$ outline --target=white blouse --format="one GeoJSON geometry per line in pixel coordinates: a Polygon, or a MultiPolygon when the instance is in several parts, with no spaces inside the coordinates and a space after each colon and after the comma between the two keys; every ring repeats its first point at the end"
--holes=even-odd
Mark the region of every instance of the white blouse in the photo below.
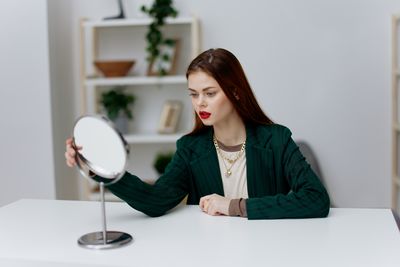
{"type": "MultiPolygon", "coordinates": [[[[231,199],[245,198],[246,200],[248,197],[247,184],[246,159],[245,150],[242,154],[233,165],[228,162],[227,161],[223,162],[224,159],[217,153],[222,180],[224,192],[224,196],[231,199]],[[231,175],[226,177],[227,168],[231,168],[231,175]]],[[[220,147],[221,153],[227,158],[231,159],[235,157],[239,151],[231,152],[225,151],[220,147]]]]}

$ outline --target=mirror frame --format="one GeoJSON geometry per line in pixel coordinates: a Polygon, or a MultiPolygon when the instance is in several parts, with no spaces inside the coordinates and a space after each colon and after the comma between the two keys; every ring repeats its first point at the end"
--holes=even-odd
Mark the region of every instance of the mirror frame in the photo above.
{"type": "Polygon", "coordinates": [[[85,177],[96,182],[100,182],[92,178],[94,174],[105,179],[102,179],[105,185],[110,185],[117,182],[125,174],[128,161],[130,150],[129,145],[122,135],[115,126],[114,123],[104,116],[98,115],[85,115],[79,117],[76,121],[73,128],[73,140],[72,145],[77,151],[75,158],[77,163],[78,171],[85,177]],[[115,175],[109,172],[103,168],[94,164],[84,157],[76,148],[75,138],[74,133],[77,125],[83,118],[91,118],[99,120],[103,122],[109,126],[111,130],[115,132],[120,139],[122,143],[124,151],[126,155],[125,164],[124,162],[123,170],[115,175]],[[113,181],[108,182],[104,182],[104,180],[112,180],[113,181]]]}

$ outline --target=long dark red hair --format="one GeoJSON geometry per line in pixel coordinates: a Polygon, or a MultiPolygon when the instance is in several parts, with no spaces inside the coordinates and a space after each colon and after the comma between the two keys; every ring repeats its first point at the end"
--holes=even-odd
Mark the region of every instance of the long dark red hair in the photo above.
{"type": "MultiPolygon", "coordinates": [[[[186,74],[186,79],[191,74],[198,71],[203,71],[215,79],[224,92],[227,97],[232,103],[234,107],[245,124],[273,124],[273,121],[263,112],[256,99],[240,63],[236,57],[230,51],[220,48],[215,49],[210,49],[197,56],[189,65],[186,74]]],[[[211,126],[205,126],[197,115],[195,115],[195,124],[191,134],[196,134],[211,126]]]]}

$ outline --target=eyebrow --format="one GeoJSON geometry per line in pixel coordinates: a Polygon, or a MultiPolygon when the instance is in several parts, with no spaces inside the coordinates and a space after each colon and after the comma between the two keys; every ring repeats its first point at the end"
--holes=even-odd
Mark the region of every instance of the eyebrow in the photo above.
{"type": "MultiPolygon", "coordinates": [[[[211,86],[204,88],[199,91],[206,91],[211,89],[215,89],[215,87],[214,86],[211,86]]],[[[189,91],[193,91],[198,92],[196,90],[189,88],[188,89],[189,91]]]]}

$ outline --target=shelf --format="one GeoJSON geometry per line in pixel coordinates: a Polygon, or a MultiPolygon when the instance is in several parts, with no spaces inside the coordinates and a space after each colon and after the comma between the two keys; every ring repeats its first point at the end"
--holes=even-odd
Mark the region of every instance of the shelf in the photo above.
{"type": "Polygon", "coordinates": [[[128,85],[153,85],[176,84],[185,84],[187,81],[185,75],[179,75],[175,76],[168,76],[160,77],[156,76],[152,77],[146,76],[127,77],[109,78],[88,78],[84,81],[86,86],[105,86],[128,85]]]}
{"type": "Polygon", "coordinates": [[[156,144],[165,143],[174,143],[181,137],[187,133],[180,133],[176,134],[132,134],[124,135],[125,140],[130,144],[147,144],[158,143],[156,144]]]}
{"type": "MultiPolygon", "coordinates": [[[[83,26],[88,28],[95,27],[99,28],[104,27],[109,27],[132,26],[146,26],[151,24],[152,20],[151,18],[139,18],[135,19],[125,19],[103,20],[90,20],[83,22],[83,26]]],[[[190,24],[194,22],[194,18],[190,17],[179,17],[175,18],[167,18],[166,20],[166,24],[176,25],[183,24],[190,24]]]]}

